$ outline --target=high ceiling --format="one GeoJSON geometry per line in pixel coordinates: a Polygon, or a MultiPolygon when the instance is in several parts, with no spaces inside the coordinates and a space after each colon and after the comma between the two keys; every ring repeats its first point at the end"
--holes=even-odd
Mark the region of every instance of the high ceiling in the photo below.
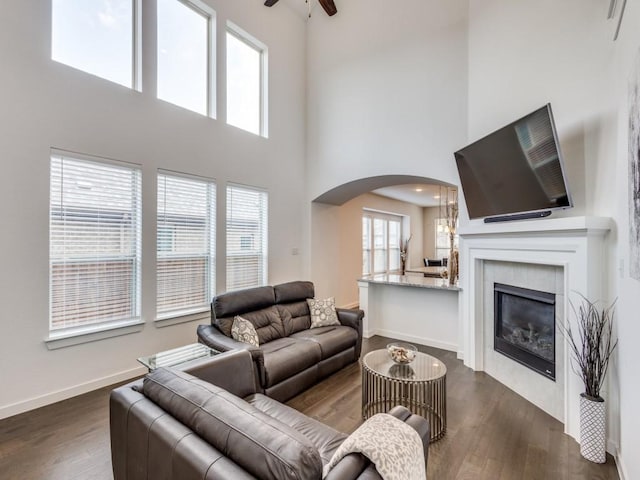
{"type": "MultiPolygon", "coordinates": [[[[438,207],[440,204],[439,196],[443,187],[435,184],[426,184],[416,183],[414,184],[399,185],[371,190],[372,193],[385,197],[417,205],[423,207],[438,207]]],[[[289,8],[302,17],[307,18],[310,10],[312,14],[324,13],[319,6],[318,0],[309,0],[309,4],[304,0],[281,0],[271,8],[284,7],[289,8]]]]}
{"type": "MultiPolygon", "coordinates": [[[[309,9],[309,5],[303,0],[280,0],[277,4],[270,8],[276,8],[280,6],[290,8],[300,16],[304,18],[308,18],[309,9]]],[[[318,11],[315,7],[320,7],[317,0],[309,0],[310,4],[311,13],[316,15],[319,11],[323,13],[321,7],[318,11]]]]}
{"type": "Polygon", "coordinates": [[[443,193],[446,197],[446,187],[430,184],[407,184],[380,188],[372,191],[372,193],[389,198],[402,201],[424,207],[438,207],[440,204],[440,194],[443,193]]]}

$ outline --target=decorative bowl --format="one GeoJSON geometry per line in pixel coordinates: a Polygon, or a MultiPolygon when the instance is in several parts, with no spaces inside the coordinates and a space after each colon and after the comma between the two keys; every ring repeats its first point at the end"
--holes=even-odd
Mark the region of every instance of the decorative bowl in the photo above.
{"type": "Polygon", "coordinates": [[[415,358],[417,352],[417,348],[413,345],[406,343],[394,342],[387,345],[387,350],[392,361],[398,364],[405,365],[411,363],[415,358]]]}

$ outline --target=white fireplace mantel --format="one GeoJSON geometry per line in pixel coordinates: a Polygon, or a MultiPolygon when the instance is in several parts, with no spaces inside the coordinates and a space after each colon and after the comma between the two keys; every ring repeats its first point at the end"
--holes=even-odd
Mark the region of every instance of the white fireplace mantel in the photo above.
{"type": "MultiPolygon", "coordinates": [[[[493,318],[486,322],[483,316],[484,289],[483,272],[485,261],[510,262],[525,264],[549,265],[559,267],[563,270],[563,290],[568,298],[575,298],[576,291],[592,300],[602,299],[605,275],[605,238],[612,226],[612,219],[605,217],[581,217],[572,217],[483,224],[473,223],[459,229],[460,241],[460,344],[459,357],[464,359],[465,365],[477,371],[484,371],[484,346],[483,329],[486,324],[493,323],[493,318]]],[[[570,369],[569,348],[564,348],[564,411],[565,433],[579,439],[579,395],[584,390],[580,380],[570,369]]],[[[564,302],[562,318],[571,325],[575,324],[568,302],[564,302]]]]}
{"type": "Polygon", "coordinates": [[[524,221],[498,222],[492,223],[480,223],[475,221],[459,229],[459,235],[464,238],[481,237],[501,235],[529,235],[534,236],[571,234],[575,235],[586,234],[605,234],[611,229],[612,221],[611,217],[578,216],[574,217],[539,219],[524,221]]]}

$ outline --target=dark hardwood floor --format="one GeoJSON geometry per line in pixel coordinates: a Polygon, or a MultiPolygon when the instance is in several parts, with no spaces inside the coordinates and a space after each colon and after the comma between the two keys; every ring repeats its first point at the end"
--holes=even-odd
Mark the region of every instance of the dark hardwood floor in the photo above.
{"type": "MultiPolygon", "coordinates": [[[[488,375],[467,369],[454,353],[434,348],[418,346],[420,350],[438,358],[447,365],[447,432],[444,438],[430,445],[428,465],[428,480],[610,480],[619,479],[613,458],[609,454],[605,465],[594,464],[581,457],[578,444],[563,432],[562,424],[488,375]]],[[[360,366],[353,364],[288,402],[293,407],[341,431],[352,432],[361,422],[360,366]]],[[[363,352],[384,347],[391,339],[374,336],[363,344],[363,352]]]]}
{"type": "MultiPolygon", "coordinates": [[[[521,480],[612,480],[618,477],[613,459],[609,455],[605,465],[593,464],[581,458],[577,442],[562,433],[562,425],[551,417],[484,373],[476,373],[463,366],[454,353],[427,347],[419,347],[423,351],[437,357],[447,365],[447,398],[448,418],[447,433],[443,439],[431,445],[429,451],[428,476],[429,480],[521,480]]],[[[0,480],[86,480],[111,478],[108,414],[108,394],[113,387],[108,387],[87,394],[0,421],[0,480]]],[[[341,431],[352,432],[360,423],[360,366],[354,363],[288,402],[293,407],[341,431]]],[[[390,339],[375,337],[364,342],[363,351],[383,348],[390,339]]]]}

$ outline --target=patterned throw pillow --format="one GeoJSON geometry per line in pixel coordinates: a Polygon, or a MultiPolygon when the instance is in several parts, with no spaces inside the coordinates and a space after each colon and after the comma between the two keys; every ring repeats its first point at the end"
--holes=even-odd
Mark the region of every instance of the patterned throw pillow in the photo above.
{"type": "Polygon", "coordinates": [[[231,331],[232,338],[237,341],[249,344],[255,346],[259,346],[259,338],[254,326],[251,322],[239,316],[235,316],[232,326],[231,331]]]}
{"type": "Polygon", "coordinates": [[[335,305],[335,301],[334,297],[329,297],[331,298],[321,300],[317,299],[307,299],[309,307],[311,320],[311,328],[315,328],[336,325],[340,325],[337,315],[335,305]]]}

